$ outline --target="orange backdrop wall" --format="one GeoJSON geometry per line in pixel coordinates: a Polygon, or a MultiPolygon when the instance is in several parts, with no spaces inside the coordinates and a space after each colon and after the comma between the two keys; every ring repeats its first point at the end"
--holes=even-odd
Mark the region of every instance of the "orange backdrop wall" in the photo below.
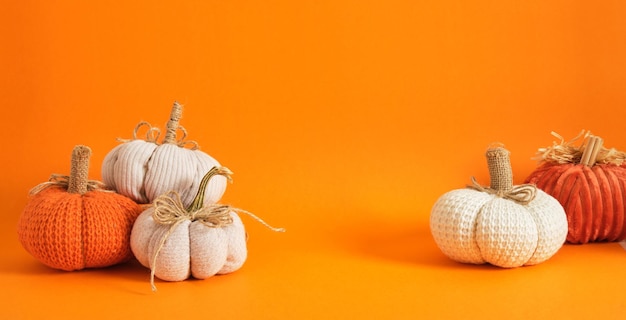
{"type": "Polygon", "coordinates": [[[269,1],[130,1],[126,2],[8,1],[0,12],[0,99],[4,145],[0,166],[6,170],[2,185],[3,222],[0,226],[1,300],[7,302],[0,312],[12,318],[41,317],[45,313],[78,317],[88,314],[175,315],[181,301],[208,299],[178,313],[241,318],[372,317],[377,318],[487,316],[494,317],[619,314],[626,309],[624,298],[626,252],[617,243],[565,247],[544,265],[505,271],[488,267],[461,265],[448,260],[437,250],[427,225],[431,206],[443,192],[467,185],[470,175],[487,184],[484,150],[493,142],[502,142],[511,152],[515,181],[520,183],[536,166],[533,156],[538,147],[552,144],[551,130],[567,138],[587,129],[604,138],[607,146],[625,150],[626,82],[626,3],[620,1],[269,1]],[[74,145],[85,144],[93,148],[91,178],[100,179],[100,163],[108,151],[118,144],[116,138],[131,138],[133,128],[142,119],[163,128],[175,99],[185,106],[182,123],[202,149],[235,172],[234,183],[228,187],[224,201],[262,216],[268,223],[288,229],[285,234],[276,234],[244,218],[249,234],[250,257],[243,269],[234,274],[213,279],[175,283],[158,282],[159,293],[149,292],[148,270],[135,264],[67,274],[47,269],[28,255],[17,242],[16,225],[29,189],[54,173],[69,173],[69,156],[74,145]],[[67,308],[63,299],[78,299],[79,307],[67,308]],[[33,308],[33,299],[46,308],[33,308]],[[206,307],[218,303],[217,311],[206,307]]]}

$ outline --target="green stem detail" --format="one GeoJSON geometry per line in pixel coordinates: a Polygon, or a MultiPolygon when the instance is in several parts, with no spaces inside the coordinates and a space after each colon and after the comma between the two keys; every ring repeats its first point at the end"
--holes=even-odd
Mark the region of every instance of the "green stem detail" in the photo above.
{"type": "Polygon", "coordinates": [[[211,178],[217,175],[221,175],[226,177],[230,182],[233,179],[229,176],[233,173],[226,167],[212,167],[205,175],[202,179],[199,185],[198,191],[192,202],[186,209],[189,212],[193,212],[198,210],[202,208],[204,203],[206,188],[211,178]]]}

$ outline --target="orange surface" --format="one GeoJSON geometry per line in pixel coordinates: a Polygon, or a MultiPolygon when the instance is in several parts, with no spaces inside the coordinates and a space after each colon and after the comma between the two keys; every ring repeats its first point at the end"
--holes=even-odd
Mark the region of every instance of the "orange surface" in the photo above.
{"type": "Polygon", "coordinates": [[[604,138],[607,146],[625,150],[626,79],[626,4],[622,1],[300,1],[134,1],[111,3],[55,1],[9,1],[0,12],[2,48],[0,52],[0,93],[4,146],[0,164],[7,171],[1,188],[4,221],[0,226],[0,318],[117,318],[318,319],[485,318],[618,319],[626,312],[626,251],[617,242],[563,247],[553,258],[540,265],[509,270],[455,263],[442,255],[431,237],[428,224],[430,207],[443,192],[465,186],[473,174],[481,183],[488,181],[484,153],[490,142],[503,142],[512,153],[515,179],[519,183],[537,165],[531,158],[538,147],[552,144],[551,130],[570,138],[585,128],[604,138]],[[91,178],[100,179],[100,163],[119,137],[129,138],[136,123],[145,120],[163,127],[174,99],[186,105],[182,123],[204,150],[236,173],[223,201],[256,213],[271,224],[288,229],[285,234],[275,233],[244,217],[249,235],[249,259],[241,270],[229,275],[174,283],[157,281],[158,293],[150,292],[149,271],[135,262],[104,269],[65,273],[47,268],[26,253],[17,241],[16,224],[30,189],[53,173],[68,173],[71,150],[78,143],[93,148],[91,178]]]}

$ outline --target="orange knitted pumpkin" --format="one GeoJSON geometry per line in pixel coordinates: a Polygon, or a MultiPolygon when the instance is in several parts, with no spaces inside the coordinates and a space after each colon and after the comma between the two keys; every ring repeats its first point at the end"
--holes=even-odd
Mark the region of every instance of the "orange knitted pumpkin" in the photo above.
{"type": "Polygon", "coordinates": [[[49,267],[68,271],[109,266],[122,262],[132,257],[130,246],[130,234],[133,223],[142,210],[138,204],[126,197],[104,189],[101,183],[87,180],[89,161],[91,150],[85,146],[76,146],[73,151],[71,172],[70,176],[52,175],[49,182],[43,183],[31,190],[32,196],[21,215],[18,224],[18,237],[24,248],[33,256],[49,267]]]}
{"type": "Polygon", "coordinates": [[[597,241],[620,241],[626,238],[626,220],[625,216],[626,194],[626,153],[602,147],[603,139],[584,132],[570,142],[565,142],[563,138],[553,132],[556,137],[561,139],[560,144],[554,143],[552,147],[538,149],[543,163],[526,179],[526,183],[532,183],[557,199],[565,209],[569,226],[567,242],[580,244],[597,241]],[[573,142],[582,138],[581,146],[574,146],[573,142]]]}

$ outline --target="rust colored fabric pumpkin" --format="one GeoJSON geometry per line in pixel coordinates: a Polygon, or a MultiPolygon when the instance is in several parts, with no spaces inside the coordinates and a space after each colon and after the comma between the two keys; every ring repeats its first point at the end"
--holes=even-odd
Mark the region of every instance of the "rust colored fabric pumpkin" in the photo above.
{"type": "Polygon", "coordinates": [[[526,182],[535,184],[540,188],[557,199],[563,206],[567,216],[569,228],[567,242],[580,244],[599,241],[620,241],[626,239],[626,221],[625,214],[626,194],[626,153],[611,149],[604,148],[602,138],[583,132],[568,143],[556,133],[552,134],[561,139],[560,143],[554,143],[551,147],[539,149],[541,163],[538,168],[527,177],[526,182]],[[573,144],[578,140],[583,140],[579,147],[573,144]]]}
{"type": "Polygon", "coordinates": [[[109,266],[123,262],[131,258],[130,235],[133,223],[142,210],[140,206],[127,197],[103,189],[104,184],[87,180],[89,160],[92,151],[87,146],[75,146],[72,155],[72,164],[70,176],[53,175],[49,181],[39,185],[31,191],[32,196],[21,215],[18,224],[18,237],[23,247],[34,257],[49,267],[68,271],[109,266]]]}

